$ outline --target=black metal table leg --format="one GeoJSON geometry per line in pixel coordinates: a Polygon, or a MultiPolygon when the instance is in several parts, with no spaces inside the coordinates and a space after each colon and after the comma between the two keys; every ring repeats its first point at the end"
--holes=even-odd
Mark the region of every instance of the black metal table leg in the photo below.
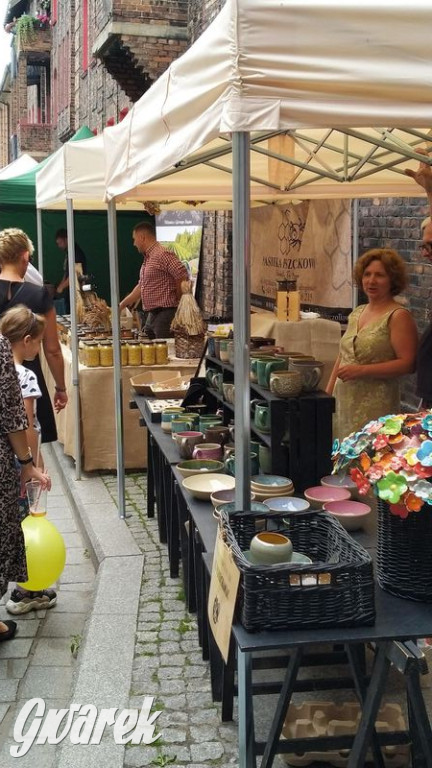
{"type": "Polygon", "coordinates": [[[407,676],[406,680],[408,701],[409,705],[410,730],[413,736],[412,759],[413,768],[432,768],[432,731],[423,696],[421,689],[418,671],[413,669],[407,676]]]}
{"type": "MultiPolygon", "coordinates": [[[[276,710],[265,748],[261,764],[261,768],[271,768],[276,754],[282,728],[295,686],[298,672],[302,658],[302,648],[298,647],[292,651],[280,693],[276,710]]],[[[239,682],[239,700],[240,698],[240,680],[239,682]]]]}
{"type": "Polygon", "coordinates": [[[155,441],[149,430],[147,430],[147,508],[147,518],[154,518],[155,502],[155,491],[154,484],[155,480],[154,469],[154,459],[155,441]]]}
{"type": "MultiPolygon", "coordinates": [[[[367,688],[364,679],[364,646],[347,644],[346,650],[353,676],[357,695],[362,706],[366,696],[367,688]]],[[[375,768],[385,768],[385,762],[379,744],[375,727],[374,726],[372,734],[372,749],[375,768]]]]}

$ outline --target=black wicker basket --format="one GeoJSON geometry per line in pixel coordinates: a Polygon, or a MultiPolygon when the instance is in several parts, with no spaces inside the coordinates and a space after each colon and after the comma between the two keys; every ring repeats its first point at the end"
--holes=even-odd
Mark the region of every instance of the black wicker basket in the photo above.
{"type": "Polygon", "coordinates": [[[243,626],[251,632],[267,629],[314,628],[337,626],[356,626],[373,624],[375,619],[374,585],[372,560],[367,551],[351,538],[338,521],[325,512],[287,517],[286,513],[260,519],[260,526],[286,534],[291,539],[294,550],[307,555],[313,560],[312,564],[252,565],[242,553],[249,549],[251,540],[257,532],[257,516],[247,512],[236,512],[229,515],[221,513],[221,524],[224,537],[230,547],[241,573],[238,601],[238,617],[243,626]]]}
{"type": "Polygon", "coordinates": [[[425,602],[432,602],[432,508],[425,503],[419,512],[411,512],[405,519],[392,514],[387,503],[379,499],[378,504],[377,570],[377,579],[380,586],[385,590],[400,597],[425,602]]]}

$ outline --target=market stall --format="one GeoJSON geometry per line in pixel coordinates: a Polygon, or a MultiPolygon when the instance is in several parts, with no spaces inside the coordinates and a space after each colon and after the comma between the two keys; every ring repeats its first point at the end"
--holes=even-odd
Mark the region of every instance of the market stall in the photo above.
{"type": "MultiPolygon", "coordinates": [[[[88,367],[80,363],[78,367],[81,422],[82,467],[85,471],[100,470],[115,470],[117,466],[116,449],[116,415],[112,404],[114,400],[113,367],[88,367]]],[[[163,366],[122,366],[123,404],[122,411],[125,435],[124,469],[141,469],[147,467],[147,453],[145,436],[139,422],[139,414],[137,410],[130,410],[129,405],[131,388],[130,379],[146,371],[179,371],[181,375],[192,376],[196,367],[196,361],[186,361],[182,363],[173,361],[163,366]]],[[[65,454],[76,458],[76,423],[73,396],[64,410],[56,415],[58,438],[63,445],[65,454]]],[[[72,355],[69,347],[61,344],[65,367],[65,383],[69,392],[73,392],[72,382],[72,355]]],[[[54,394],[54,380],[44,358],[42,362],[43,371],[50,394],[54,394]]]]}

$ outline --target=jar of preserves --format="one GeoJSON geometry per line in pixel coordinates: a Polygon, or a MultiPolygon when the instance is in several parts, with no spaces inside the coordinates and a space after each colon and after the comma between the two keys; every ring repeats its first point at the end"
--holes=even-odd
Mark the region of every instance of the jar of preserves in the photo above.
{"type": "Polygon", "coordinates": [[[166,341],[160,341],[155,344],[156,354],[156,364],[168,364],[168,349],[166,341]]]}
{"type": "Polygon", "coordinates": [[[101,342],[99,347],[100,365],[106,367],[113,366],[113,354],[112,341],[105,340],[101,342]]]}
{"type": "Polygon", "coordinates": [[[83,363],[88,367],[97,367],[101,364],[100,361],[100,352],[99,347],[97,342],[93,341],[87,341],[83,343],[83,363]]]}
{"type": "Polygon", "coordinates": [[[128,363],[128,351],[127,344],[125,341],[121,341],[121,365],[125,367],[128,363]]]}
{"type": "Polygon", "coordinates": [[[128,355],[128,366],[137,366],[141,365],[141,344],[137,341],[131,341],[127,343],[128,355]]]}
{"type": "Polygon", "coordinates": [[[155,346],[152,341],[141,341],[141,357],[143,365],[154,365],[156,362],[156,350],[155,346]]]}

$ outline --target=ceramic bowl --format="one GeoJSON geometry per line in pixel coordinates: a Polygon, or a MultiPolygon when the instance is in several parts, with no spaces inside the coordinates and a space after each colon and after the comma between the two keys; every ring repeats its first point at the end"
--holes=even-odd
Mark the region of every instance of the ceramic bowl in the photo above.
{"type": "Polygon", "coordinates": [[[271,490],[281,488],[291,487],[293,484],[291,479],[287,477],[277,475],[269,474],[260,474],[251,476],[251,485],[260,490],[270,489],[271,490]]]}
{"type": "Polygon", "coordinates": [[[255,562],[259,564],[271,565],[279,563],[285,563],[290,561],[293,553],[293,548],[291,540],[286,536],[280,533],[272,531],[262,531],[254,536],[250,543],[250,553],[255,562]]]}
{"type": "Polygon", "coordinates": [[[279,488],[274,494],[270,494],[268,489],[264,491],[260,492],[258,491],[254,491],[255,496],[257,501],[264,502],[268,499],[273,498],[289,497],[293,496],[294,492],[294,487],[290,488],[285,491],[281,491],[279,488]]]}
{"type": "Polygon", "coordinates": [[[230,476],[219,473],[205,473],[201,474],[196,474],[183,479],[182,483],[183,487],[191,493],[191,495],[200,500],[209,500],[213,492],[225,489],[233,489],[235,486],[235,478],[230,476]]]}
{"type": "MultiPolygon", "coordinates": [[[[212,493],[210,499],[214,507],[216,507],[224,503],[230,503],[235,501],[235,488],[230,489],[224,489],[216,491],[212,493]]],[[[255,494],[251,493],[250,496],[251,501],[255,501],[255,494]]]]}
{"type": "Polygon", "coordinates": [[[357,487],[354,481],[350,477],[349,475],[343,474],[333,474],[323,477],[320,481],[321,485],[328,487],[335,488],[346,488],[350,490],[355,490],[357,487]]]}
{"type": "Polygon", "coordinates": [[[188,477],[198,474],[213,472],[212,473],[224,473],[224,466],[223,462],[209,459],[209,460],[192,459],[183,461],[177,464],[177,469],[183,477],[188,477]]]}
{"type": "MultiPolygon", "coordinates": [[[[294,564],[302,565],[311,564],[313,560],[306,555],[302,553],[293,551],[290,562],[288,562],[281,565],[296,565],[294,564]]],[[[250,563],[254,565],[260,565],[254,558],[249,550],[243,552],[243,554],[250,563]]],[[[276,564],[272,567],[278,567],[282,564],[276,564]]]]}
{"type": "Polygon", "coordinates": [[[345,488],[338,488],[326,487],[321,485],[308,488],[304,491],[304,495],[308,501],[323,506],[326,502],[347,500],[351,498],[351,494],[349,490],[345,488]]]}
{"type": "Polygon", "coordinates": [[[324,504],[324,509],[335,517],[347,531],[354,531],[362,528],[365,518],[371,513],[371,507],[364,503],[350,500],[344,500],[329,502],[324,504]]]}
{"type": "MultiPolygon", "coordinates": [[[[235,502],[228,502],[215,506],[215,516],[219,516],[222,511],[228,514],[231,514],[237,511],[237,506],[235,502]]],[[[251,501],[251,507],[250,512],[253,514],[265,515],[268,514],[269,510],[268,506],[261,502],[251,501]]]]}
{"type": "Polygon", "coordinates": [[[278,496],[274,497],[270,497],[264,500],[264,505],[265,503],[272,512],[293,513],[304,512],[310,508],[310,503],[304,499],[293,496],[282,497],[278,496]]]}

